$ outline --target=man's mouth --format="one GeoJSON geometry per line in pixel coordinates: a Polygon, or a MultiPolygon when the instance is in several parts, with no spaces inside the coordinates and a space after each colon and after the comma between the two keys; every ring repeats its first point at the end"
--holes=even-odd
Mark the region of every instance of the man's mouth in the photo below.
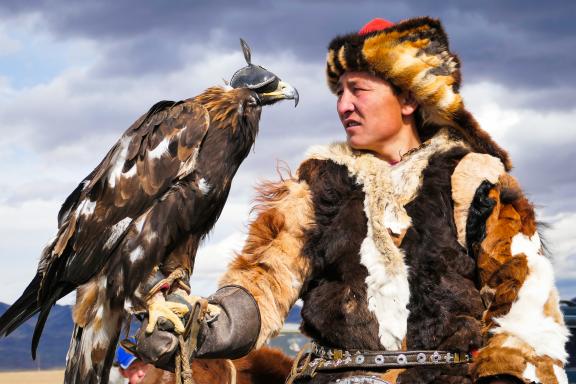
{"type": "Polygon", "coordinates": [[[349,128],[355,126],[359,126],[360,124],[359,122],[352,120],[346,120],[344,123],[345,128],[349,128]]]}

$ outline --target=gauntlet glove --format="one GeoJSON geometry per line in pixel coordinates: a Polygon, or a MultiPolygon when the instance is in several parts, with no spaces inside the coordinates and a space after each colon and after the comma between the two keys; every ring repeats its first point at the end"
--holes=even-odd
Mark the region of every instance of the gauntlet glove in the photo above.
{"type": "MultiPolygon", "coordinates": [[[[224,286],[208,298],[208,303],[219,307],[220,311],[217,315],[200,316],[200,326],[197,338],[196,350],[191,352],[191,357],[198,358],[220,358],[235,359],[246,355],[254,346],[259,335],[260,327],[260,313],[254,297],[246,290],[239,286],[224,286]]],[[[146,334],[145,330],[148,323],[147,318],[143,323],[136,337],[136,344],[131,348],[137,356],[145,362],[153,364],[161,369],[174,370],[174,362],[176,353],[178,349],[178,338],[174,331],[173,324],[169,321],[160,320],[151,334],[146,334]]],[[[184,325],[189,321],[194,309],[190,301],[178,294],[173,293],[166,297],[167,301],[179,302],[187,305],[191,309],[183,318],[184,325]]]]}

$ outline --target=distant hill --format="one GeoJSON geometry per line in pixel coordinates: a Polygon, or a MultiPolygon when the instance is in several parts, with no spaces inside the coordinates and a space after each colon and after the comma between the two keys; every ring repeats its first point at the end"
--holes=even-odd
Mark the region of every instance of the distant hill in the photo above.
{"type": "MultiPolygon", "coordinates": [[[[42,335],[40,342],[36,361],[32,360],[30,349],[32,337],[37,316],[30,319],[6,338],[0,339],[0,370],[19,370],[60,368],[65,366],[65,358],[73,326],[71,311],[71,306],[65,306],[55,305],[51,311],[42,335]]],[[[4,313],[10,305],[0,303],[0,314],[4,313]]]]}
{"type": "MultiPolygon", "coordinates": [[[[37,316],[30,319],[6,338],[0,339],[0,371],[61,368],[65,366],[65,359],[73,327],[72,316],[72,306],[55,305],[51,311],[41,338],[36,361],[32,360],[30,350],[32,336],[37,316]]],[[[295,306],[290,312],[287,318],[286,323],[300,323],[300,306],[295,306]]],[[[9,305],[0,302],[0,315],[6,311],[9,305]]]]}

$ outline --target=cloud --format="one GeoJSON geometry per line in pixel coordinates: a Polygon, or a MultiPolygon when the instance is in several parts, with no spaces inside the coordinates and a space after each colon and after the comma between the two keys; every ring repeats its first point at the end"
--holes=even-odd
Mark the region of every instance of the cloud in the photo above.
{"type": "Polygon", "coordinates": [[[572,163],[576,157],[576,132],[573,128],[573,123],[576,119],[576,106],[569,110],[553,109],[546,111],[527,107],[522,100],[531,100],[538,91],[519,93],[513,88],[509,88],[499,84],[483,82],[466,86],[463,91],[468,106],[483,127],[505,148],[510,152],[515,167],[512,174],[517,177],[528,195],[538,208],[543,209],[549,214],[576,210],[576,200],[574,193],[576,189],[576,168],[567,165],[572,163]]]}
{"type": "MultiPolygon", "coordinates": [[[[205,50],[230,49],[236,46],[238,37],[243,37],[263,51],[276,53],[292,51],[303,61],[323,63],[327,42],[336,35],[358,30],[362,24],[374,17],[384,17],[396,21],[413,16],[428,15],[441,18],[451,38],[452,47],[463,59],[463,69],[466,81],[494,81],[516,87],[552,89],[576,81],[576,75],[572,69],[576,63],[576,58],[571,54],[576,26],[571,18],[576,8],[575,3],[568,0],[556,0],[528,3],[518,0],[505,2],[487,1],[480,4],[457,1],[434,3],[420,0],[387,2],[385,11],[379,1],[314,1],[268,2],[253,0],[246,2],[221,1],[216,3],[180,1],[171,1],[169,6],[159,1],[145,2],[134,0],[79,3],[69,0],[45,1],[0,4],[0,16],[7,18],[35,13],[41,16],[45,30],[62,40],[86,39],[97,42],[104,54],[101,74],[121,74],[135,78],[148,71],[177,71],[187,64],[180,49],[194,42],[202,42],[205,50]]],[[[574,98],[573,86],[565,89],[574,98]]]]}

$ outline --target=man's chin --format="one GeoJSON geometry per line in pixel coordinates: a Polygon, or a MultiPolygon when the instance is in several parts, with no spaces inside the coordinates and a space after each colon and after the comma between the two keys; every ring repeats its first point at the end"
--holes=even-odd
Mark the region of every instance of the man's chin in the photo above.
{"type": "Polygon", "coordinates": [[[352,148],[356,150],[367,150],[366,146],[363,143],[359,142],[352,137],[347,137],[347,144],[352,148]]]}

